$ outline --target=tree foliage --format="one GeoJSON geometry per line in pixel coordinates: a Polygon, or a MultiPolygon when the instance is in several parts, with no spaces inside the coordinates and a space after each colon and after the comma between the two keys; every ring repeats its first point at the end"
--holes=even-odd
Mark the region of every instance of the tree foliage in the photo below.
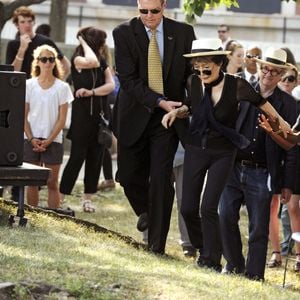
{"type": "Polygon", "coordinates": [[[15,9],[16,9],[21,6],[26,6],[34,4],[38,4],[43,2],[47,0],[15,0],[13,1],[0,1],[0,34],[2,30],[6,22],[6,21],[10,19],[15,9]]]}
{"type": "MultiPolygon", "coordinates": [[[[195,17],[196,15],[201,17],[204,11],[213,8],[217,7],[221,5],[225,5],[229,8],[233,6],[235,7],[239,7],[238,2],[240,1],[236,0],[184,0],[183,7],[183,9],[185,13],[187,22],[191,23],[195,22],[195,17]]],[[[300,4],[300,0],[280,0],[282,1],[286,1],[287,2],[292,1],[299,2],[300,4]]]]}

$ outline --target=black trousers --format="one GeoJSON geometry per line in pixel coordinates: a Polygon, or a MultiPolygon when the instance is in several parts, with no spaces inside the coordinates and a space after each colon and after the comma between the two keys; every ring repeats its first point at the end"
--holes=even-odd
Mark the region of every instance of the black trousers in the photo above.
{"type": "Polygon", "coordinates": [[[72,142],[71,147],[70,156],[68,161],[63,172],[60,184],[60,192],[67,195],[71,194],[73,188],[75,184],[83,164],[85,161],[84,178],[84,193],[88,193],[92,194],[97,192],[98,181],[99,179],[103,157],[104,150],[103,146],[99,145],[96,140],[88,144],[84,144],[72,142]]]}
{"type": "Polygon", "coordinates": [[[167,236],[169,228],[174,194],[174,190],[172,180],[172,166],[174,157],[178,144],[178,138],[173,127],[169,129],[165,129],[161,124],[163,112],[155,112],[150,120],[146,129],[140,139],[132,147],[126,147],[120,143],[118,145],[118,178],[131,205],[136,214],[139,215],[144,212],[148,212],[149,219],[148,238],[148,245],[150,250],[157,253],[164,253],[167,236]]]}
{"type": "Polygon", "coordinates": [[[103,161],[103,166],[102,164],[103,169],[103,173],[105,180],[109,180],[113,179],[113,172],[112,161],[111,154],[109,150],[110,149],[105,148],[104,150],[103,161]]]}
{"type": "Polygon", "coordinates": [[[222,247],[220,234],[218,208],[220,197],[227,180],[229,174],[233,166],[236,150],[210,149],[203,149],[199,147],[191,145],[186,145],[184,164],[183,189],[181,212],[184,218],[192,245],[196,248],[200,250],[200,256],[202,260],[206,261],[210,264],[216,265],[220,265],[222,251],[222,247]],[[204,184],[205,186],[200,207],[200,199],[204,184]]]}

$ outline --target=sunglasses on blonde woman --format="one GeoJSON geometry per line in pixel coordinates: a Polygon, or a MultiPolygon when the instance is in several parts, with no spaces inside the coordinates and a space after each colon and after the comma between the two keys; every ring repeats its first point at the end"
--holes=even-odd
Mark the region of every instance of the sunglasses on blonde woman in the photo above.
{"type": "Polygon", "coordinates": [[[288,81],[290,83],[291,83],[295,82],[296,78],[295,76],[291,75],[283,77],[282,77],[281,81],[283,82],[288,81]]]}
{"type": "Polygon", "coordinates": [[[49,62],[50,63],[54,63],[55,61],[55,57],[39,57],[38,60],[45,64],[47,63],[48,60],[49,62]]]}

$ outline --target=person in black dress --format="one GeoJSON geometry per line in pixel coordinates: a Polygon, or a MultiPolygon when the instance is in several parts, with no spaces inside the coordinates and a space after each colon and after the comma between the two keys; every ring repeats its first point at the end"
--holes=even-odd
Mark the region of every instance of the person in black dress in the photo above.
{"type": "Polygon", "coordinates": [[[200,255],[197,261],[198,266],[210,268],[220,272],[222,267],[220,263],[222,252],[219,224],[218,208],[220,196],[233,165],[237,149],[246,147],[250,142],[244,137],[236,132],[235,125],[238,114],[239,101],[248,101],[254,105],[258,106],[273,119],[278,119],[282,129],[286,132],[291,129],[269,103],[258,94],[246,80],[222,72],[221,67],[228,52],[222,49],[221,39],[200,39],[193,42],[191,54],[183,55],[188,58],[192,58],[192,64],[196,74],[192,76],[188,82],[188,98],[185,105],[170,112],[163,117],[162,123],[167,129],[171,126],[177,117],[186,117],[188,110],[193,114],[185,147],[183,193],[181,212],[186,223],[190,239],[194,247],[200,251],[200,255]],[[207,177],[200,207],[200,199],[206,175],[207,177]]]}
{"type": "Polygon", "coordinates": [[[75,92],[75,99],[72,104],[71,124],[67,136],[72,142],[70,156],[63,173],[60,185],[60,192],[63,198],[65,194],[71,194],[73,188],[84,161],[85,162],[83,208],[85,212],[94,212],[95,209],[91,202],[91,195],[97,192],[97,188],[104,150],[104,146],[97,143],[98,125],[100,121],[100,111],[106,111],[107,106],[106,97],[101,97],[107,95],[114,90],[114,83],[112,75],[105,61],[101,55],[101,48],[105,45],[106,35],[104,31],[92,27],[88,27],[80,30],[77,35],[80,44],[76,49],[71,61],[71,71],[75,92]]]}

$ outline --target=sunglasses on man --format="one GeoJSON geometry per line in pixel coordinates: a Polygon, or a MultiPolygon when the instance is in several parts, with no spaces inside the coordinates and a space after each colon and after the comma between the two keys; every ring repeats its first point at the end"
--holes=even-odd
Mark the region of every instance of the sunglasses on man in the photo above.
{"type": "Polygon", "coordinates": [[[39,57],[38,60],[44,64],[48,63],[47,62],[48,60],[50,64],[51,62],[51,64],[55,62],[55,57],[39,57]]]}
{"type": "Polygon", "coordinates": [[[218,33],[226,33],[228,31],[226,30],[218,30],[218,33]]]}
{"type": "Polygon", "coordinates": [[[287,82],[291,83],[295,82],[296,78],[295,76],[291,75],[287,76],[282,77],[281,81],[284,82],[289,81],[287,82]]]}
{"type": "Polygon", "coordinates": [[[162,11],[159,9],[139,9],[139,11],[141,14],[145,14],[146,16],[150,11],[150,13],[155,15],[156,14],[160,13],[162,11]]]}

